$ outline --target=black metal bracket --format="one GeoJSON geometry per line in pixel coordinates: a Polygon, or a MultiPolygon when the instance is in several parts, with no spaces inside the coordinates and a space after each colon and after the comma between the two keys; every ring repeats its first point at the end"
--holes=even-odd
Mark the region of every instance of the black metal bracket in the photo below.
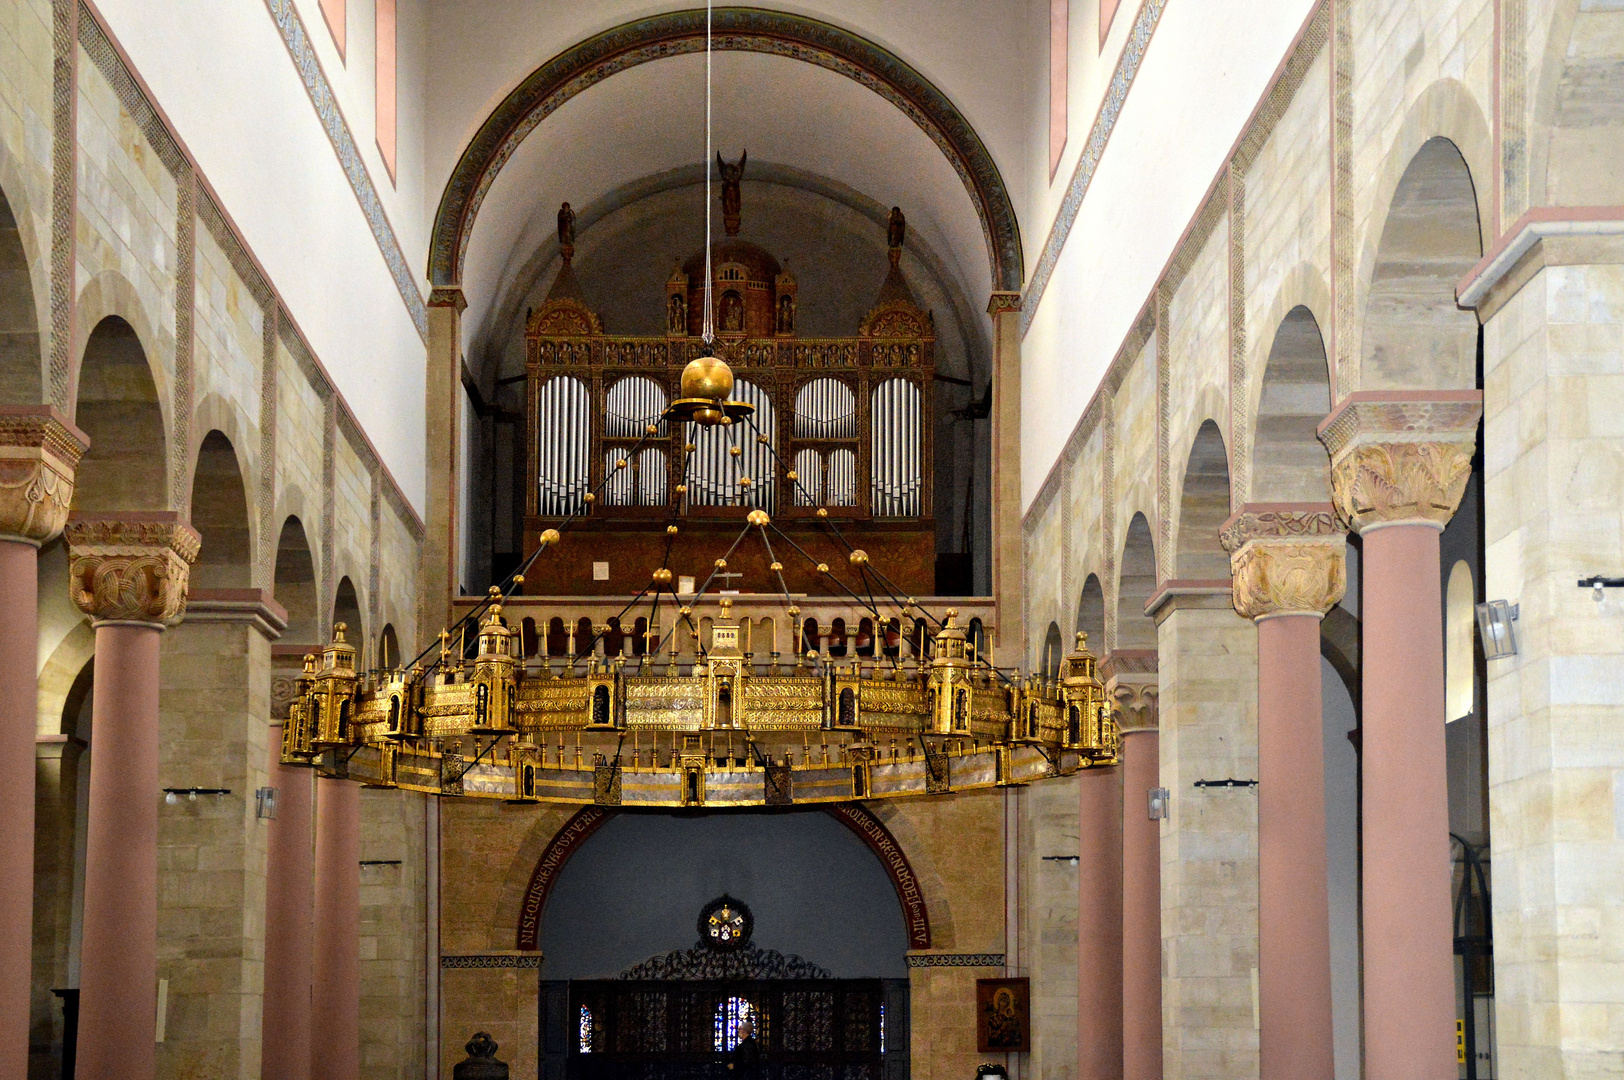
{"type": "Polygon", "coordinates": [[[390,860],[360,860],[358,865],[367,866],[402,865],[402,860],[396,859],[390,860]]]}
{"type": "Polygon", "coordinates": [[[1257,787],[1260,781],[1254,780],[1223,779],[1225,780],[1198,780],[1194,782],[1194,788],[1244,788],[1257,787]]]}
{"type": "Polygon", "coordinates": [[[188,796],[205,795],[225,796],[231,794],[231,789],[219,788],[210,788],[191,787],[187,788],[162,788],[161,793],[168,795],[184,795],[188,796]]]}

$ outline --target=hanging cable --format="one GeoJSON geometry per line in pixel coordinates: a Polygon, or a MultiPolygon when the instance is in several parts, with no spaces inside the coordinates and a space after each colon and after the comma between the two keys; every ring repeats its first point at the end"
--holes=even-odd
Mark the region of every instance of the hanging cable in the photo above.
{"type": "Polygon", "coordinates": [[[706,230],[704,249],[704,306],[702,336],[704,342],[709,346],[714,340],[712,277],[712,205],[713,200],[711,167],[712,163],[712,9],[711,0],[707,0],[706,43],[705,132],[705,163],[706,181],[704,187],[706,230]]]}

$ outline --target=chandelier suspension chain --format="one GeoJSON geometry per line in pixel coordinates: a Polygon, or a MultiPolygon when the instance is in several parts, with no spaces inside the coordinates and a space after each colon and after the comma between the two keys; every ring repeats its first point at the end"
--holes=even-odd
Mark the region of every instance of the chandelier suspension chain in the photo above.
{"type": "Polygon", "coordinates": [[[714,340],[712,281],[712,127],[712,7],[711,0],[707,0],[706,11],[706,48],[705,52],[706,74],[705,99],[705,165],[706,179],[704,187],[705,211],[704,272],[704,305],[702,339],[708,347],[714,340]]]}

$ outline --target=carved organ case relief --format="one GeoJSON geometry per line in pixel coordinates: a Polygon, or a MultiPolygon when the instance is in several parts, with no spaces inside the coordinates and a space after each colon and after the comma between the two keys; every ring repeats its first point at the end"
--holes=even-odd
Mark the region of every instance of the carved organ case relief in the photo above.
{"type": "MultiPolygon", "coordinates": [[[[717,351],[736,375],[733,399],[750,402],[756,410],[749,423],[701,429],[661,421],[661,413],[678,394],[681,370],[702,350],[706,265],[702,249],[675,267],[665,280],[663,336],[614,336],[587,303],[568,261],[526,327],[528,430],[526,551],[564,515],[588,512],[525,585],[533,595],[632,594],[642,589],[661,558],[670,522],[677,521],[671,568],[704,579],[719,537],[725,548],[749,509],[764,509],[817,560],[845,564],[846,551],[829,533],[828,519],[836,519],[849,544],[885,549],[895,585],[919,596],[934,592],[935,526],[932,506],[935,328],[932,314],[917,305],[899,271],[900,212],[892,220],[890,264],[873,307],[849,337],[809,338],[799,336],[799,286],[795,276],[764,248],[738,236],[735,221],[712,247],[711,295],[717,351]],[[608,559],[610,581],[596,580],[592,563],[608,559]],[[681,565],[688,544],[694,548],[691,566],[681,565]]],[[[742,550],[729,568],[743,575],[726,586],[747,591],[777,591],[764,556],[758,568],[742,550]]],[[[830,587],[790,553],[778,552],[791,590],[823,594],[830,587]]]]}

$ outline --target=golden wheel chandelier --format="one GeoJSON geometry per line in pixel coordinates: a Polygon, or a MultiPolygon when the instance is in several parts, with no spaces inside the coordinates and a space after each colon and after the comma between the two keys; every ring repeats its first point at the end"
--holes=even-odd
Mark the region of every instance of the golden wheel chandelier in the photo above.
{"type": "MultiPolygon", "coordinates": [[[[845,552],[861,593],[779,529],[764,509],[748,510],[742,531],[687,602],[677,593],[669,563],[695,439],[688,437],[662,561],[616,622],[649,597],[651,633],[659,636],[659,605],[667,593],[676,612],[672,627],[634,664],[575,653],[561,672],[525,662],[520,631],[504,616],[504,606],[536,561],[580,513],[547,530],[522,566],[439,639],[439,657],[428,660],[432,646],[401,669],[361,673],[341,622],[319,658],[308,654],[283,733],[282,762],[365,784],[441,795],[524,801],[654,807],[754,807],[913,796],[1014,785],[1117,763],[1120,736],[1083,634],[1056,678],[1007,672],[986,661],[950,609],[941,620],[898,592],[862,549],[852,548],[822,505],[814,516],[845,552]],[[709,603],[709,586],[751,530],[763,543],[792,627],[800,618],[771,541],[775,535],[880,624],[882,602],[899,612],[901,625],[918,626],[911,656],[857,657],[845,663],[798,646],[792,664],[759,665],[743,648],[729,595],[718,595],[708,644],[703,640],[694,604],[709,603]],[[679,629],[693,639],[690,655],[678,650],[679,629]]],[[[734,428],[733,457],[746,426],[805,500],[813,500],[793,468],[785,469],[747,402],[732,400],[734,372],[714,351],[711,251],[711,58],[707,15],[706,82],[706,209],[704,350],[682,370],[679,395],[660,415],[648,417],[643,436],[583,499],[586,508],[666,424],[734,428]]],[[[590,654],[610,628],[605,624],[583,652],[590,654]]]]}
{"type": "MultiPolygon", "coordinates": [[[[709,603],[711,582],[751,530],[765,543],[793,627],[800,615],[771,543],[774,534],[811,560],[761,509],[752,509],[739,536],[687,604],[676,594],[668,565],[660,565],[621,616],[649,597],[655,634],[661,597],[668,593],[676,612],[672,628],[629,669],[627,659],[574,655],[561,673],[527,667],[518,630],[504,616],[504,605],[542,552],[562,542],[561,529],[547,529],[527,562],[454,627],[441,633],[439,656],[425,664],[429,650],[401,670],[359,673],[342,623],[320,656],[308,655],[284,731],[282,761],[332,777],[432,794],[526,801],[656,807],[752,807],[911,796],[1020,784],[1118,762],[1119,734],[1083,634],[1056,679],[1005,672],[985,660],[951,610],[940,620],[911,599],[899,599],[864,550],[846,547],[863,594],[821,562],[816,572],[882,619],[876,584],[907,626],[920,619],[935,630],[915,641],[915,656],[835,659],[797,648],[793,665],[760,666],[743,650],[730,595],[718,595],[709,644],[703,644],[694,604],[709,603]],[[678,629],[692,637],[693,655],[679,655],[678,629]]],[[[732,372],[720,357],[700,356],[682,374],[682,393],[661,419],[706,427],[751,421],[749,404],[731,401],[732,372]]],[[[818,517],[843,545],[836,524],[820,509],[818,517]]]]}

